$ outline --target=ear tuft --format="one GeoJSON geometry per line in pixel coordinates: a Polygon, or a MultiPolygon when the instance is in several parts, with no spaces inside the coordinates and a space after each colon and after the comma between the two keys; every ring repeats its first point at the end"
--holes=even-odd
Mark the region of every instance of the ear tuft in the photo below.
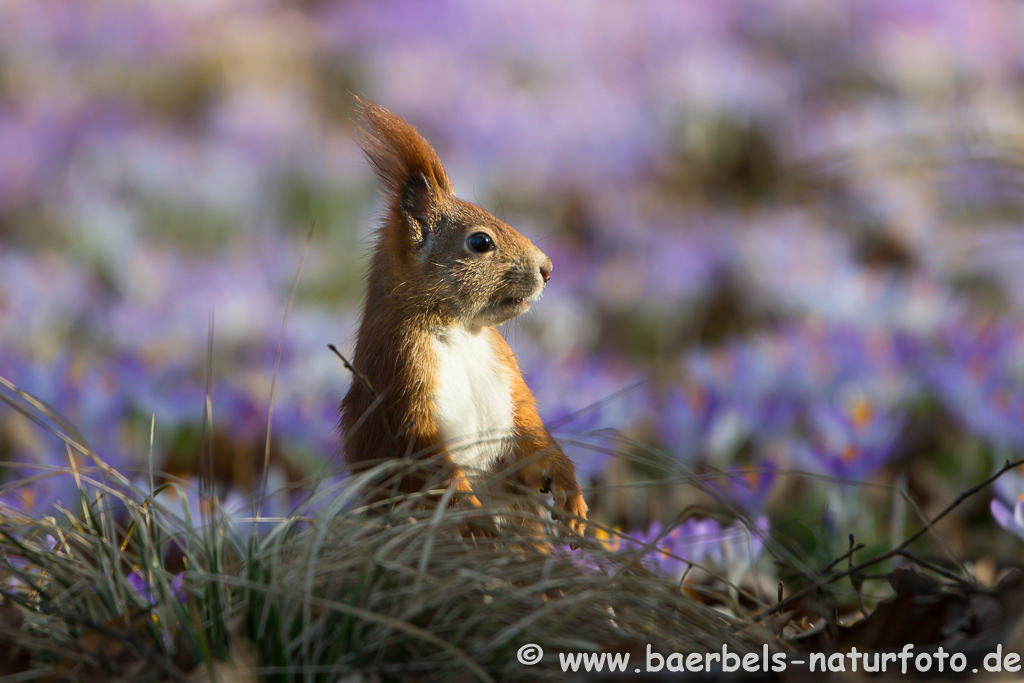
{"type": "Polygon", "coordinates": [[[424,226],[432,204],[454,195],[454,189],[434,149],[411,125],[390,111],[369,101],[356,97],[360,115],[359,128],[360,144],[393,205],[404,210],[424,226]]]}

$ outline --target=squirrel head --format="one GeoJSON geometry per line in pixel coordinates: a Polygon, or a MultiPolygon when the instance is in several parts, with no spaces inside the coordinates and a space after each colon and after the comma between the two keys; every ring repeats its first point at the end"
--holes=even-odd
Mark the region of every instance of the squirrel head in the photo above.
{"type": "Polygon", "coordinates": [[[377,296],[392,297],[403,310],[435,325],[476,328],[501,323],[525,312],[540,295],[551,274],[551,260],[521,234],[480,207],[457,198],[451,182],[431,145],[410,125],[391,111],[367,101],[358,100],[361,114],[360,128],[361,146],[384,189],[387,212],[378,236],[372,274],[382,278],[377,296]]]}

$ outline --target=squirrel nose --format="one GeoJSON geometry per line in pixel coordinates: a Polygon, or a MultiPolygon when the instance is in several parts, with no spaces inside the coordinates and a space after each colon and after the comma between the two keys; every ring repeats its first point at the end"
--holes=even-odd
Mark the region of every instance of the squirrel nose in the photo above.
{"type": "Polygon", "coordinates": [[[552,269],[552,263],[549,257],[545,257],[544,261],[539,265],[540,273],[543,280],[546,284],[549,280],[551,275],[552,269]]]}

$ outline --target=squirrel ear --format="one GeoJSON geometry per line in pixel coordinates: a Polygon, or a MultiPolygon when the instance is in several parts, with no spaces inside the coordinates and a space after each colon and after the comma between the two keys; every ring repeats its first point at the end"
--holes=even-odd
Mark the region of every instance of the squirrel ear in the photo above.
{"type": "Polygon", "coordinates": [[[413,218],[419,224],[411,227],[414,246],[425,234],[429,215],[432,209],[454,194],[453,186],[433,148],[412,126],[390,111],[373,103],[356,97],[360,115],[359,131],[361,147],[379,179],[393,207],[413,218]]]}
{"type": "Polygon", "coordinates": [[[426,237],[429,231],[429,216],[432,208],[438,203],[438,199],[430,183],[424,174],[417,172],[408,177],[400,199],[401,209],[412,218],[417,225],[409,225],[413,245],[418,246],[426,237]]]}

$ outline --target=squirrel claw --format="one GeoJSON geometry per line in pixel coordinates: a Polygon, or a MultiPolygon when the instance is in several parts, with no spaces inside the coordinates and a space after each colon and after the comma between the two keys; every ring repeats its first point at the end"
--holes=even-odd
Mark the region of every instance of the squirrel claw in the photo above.
{"type": "Polygon", "coordinates": [[[561,521],[569,528],[570,532],[578,535],[582,537],[585,533],[588,508],[581,494],[577,493],[567,496],[559,506],[566,514],[561,521]]]}

